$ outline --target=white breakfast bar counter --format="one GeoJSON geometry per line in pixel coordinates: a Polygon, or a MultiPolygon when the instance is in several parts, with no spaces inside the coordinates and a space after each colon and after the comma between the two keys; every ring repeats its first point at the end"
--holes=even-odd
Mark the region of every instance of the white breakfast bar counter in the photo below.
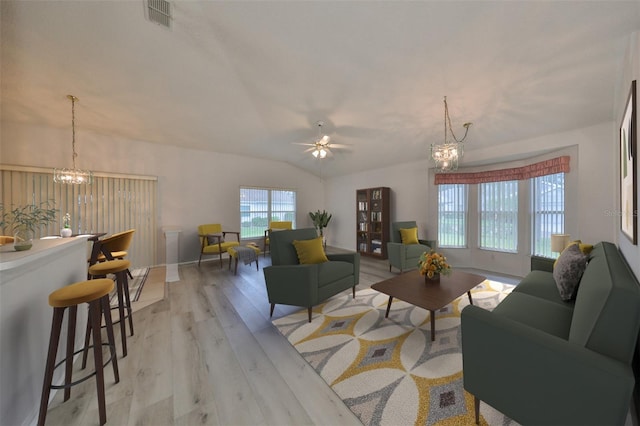
{"type": "MultiPolygon", "coordinates": [[[[36,423],[39,406],[53,312],[48,303],[48,297],[51,292],[72,283],[87,279],[87,235],[73,238],[61,238],[34,240],[32,248],[27,251],[15,252],[11,243],[0,246],[0,425],[30,425],[36,423]]],[[[86,309],[78,309],[76,337],[76,348],[80,348],[83,343],[87,314],[86,309]]],[[[67,319],[66,315],[58,351],[58,361],[64,357],[67,319]]],[[[63,375],[63,368],[57,368],[54,377],[54,383],[59,383],[63,375]]]]}

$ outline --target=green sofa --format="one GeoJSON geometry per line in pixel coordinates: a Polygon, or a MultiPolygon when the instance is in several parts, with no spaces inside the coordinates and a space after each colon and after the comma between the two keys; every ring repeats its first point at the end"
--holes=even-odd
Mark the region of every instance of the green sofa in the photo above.
{"type": "Polygon", "coordinates": [[[520,424],[605,425],[623,425],[628,412],[635,381],[631,364],[640,327],[640,286],[617,247],[606,241],[594,246],[574,300],[567,302],[561,300],[552,272],[533,269],[508,296],[492,312],[472,305],[463,308],[461,319],[464,388],[475,397],[476,421],[480,402],[485,402],[520,424]]]}
{"type": "Polygon", "coordinates": [[[400,270],[401,273],[407,270],[413,269],[418,267],[418,262],[422,253],[429,252],[433,247],[435,250],[435,241],[427,240],[418,240],[420,244],[402,244],[400,229],[404,229],[417,228],[416,221],[402,221],[391,223],[390,240],[387,244],[387,250],[389,265],[389,271],[391,272],[393,266],[400,270]]]}
{"type": "Polygon", "coordinates": [[[299,264],[297,253],[292,242],[296,240],[308,240],[318,238],[315,228],[304,228],[293,230],[285,230],[272,233],[270,237],[270,248],[272,265],[263,269],[269,301],[271,305],[270,315],[272,315],[276,304],[282,304],[307,307],[309,320],[311,323],[312,307],[334,295],[347,289],[351,288],[355,299],[355,288],[359,281],[360,259],[359,253],[327,254],[328,262],[316,264],[299,264]]]}

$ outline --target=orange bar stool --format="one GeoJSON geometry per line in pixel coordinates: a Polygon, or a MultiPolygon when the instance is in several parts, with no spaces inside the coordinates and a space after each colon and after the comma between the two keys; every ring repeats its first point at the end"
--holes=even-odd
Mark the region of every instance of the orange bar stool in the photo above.
{"type": "MultiPolygon", "coordinates": [[[[123,357],[127,356],[126,335],[126,320],[128,318],[130,334],[132,337],[134,333],[133,326],[132,313],[127,272],[130,266],[130,261],[121,259],[119,260],[113,260],[97,263],[89,267],[88,273],[93,279],[106,277],[109,274],[114,274],[116,279],[116,289],[118,300],[118,306],[111,309],[118,309],[119,313],[119,319],[113,323],[119,323],[122,343],[123,357]]],[[[85,342],[89,341],[90,325],[88,322],[86,337],[85,335],[85,342]]],[[[86,365],[87,350],[85,350],[82,366],[86,365]]]]}
{"type": "Polygon", "coordinates": [[[109,293],[114,289],[114,282],[109,279],[94,280],[78,282],[52,292],[49,296],[49,305],[53,307],[53,319],[43,385],[38,421],[39,426],[44,425],[46,417],[49,397],[51,389],[64,389],[64,402],[70,398],[71,387],[96,375],[99,415],[101,425],[106,423],[105,391],[104,386],[104,365],[112,362],[115,383],[119,383],[119,376],[115,346],[115,341],[109,306],[109,293]],[[88,347],[74,352],[74,347],[77,311],[77,306],[82,303],[89,303],[89,321],[93,326],[93,347],[95,371],[78,380],[72,382],[73,357],[88,347]],[[66,356],[63,360],[56,364],[56,356],[63,322],[64,312],[69,309],[66,356]],[[65,378],[64,385],[52,385],[54,369],[65,363],[65,378]],[[100,326],[103,317],[104,317],[108,339],[108,343],[102,344],[100,326]],[[103,364],[102,346],[109,346],[111,357],[103,364]]]}

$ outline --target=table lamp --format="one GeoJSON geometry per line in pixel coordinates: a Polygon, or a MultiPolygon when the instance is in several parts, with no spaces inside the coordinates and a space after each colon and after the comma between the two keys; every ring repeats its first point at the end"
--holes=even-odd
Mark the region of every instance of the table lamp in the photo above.
{"type": "Polygon", "coordinates": [[[551,251],[554,252],[561,253],[566,247],[570,241],[570,234],[551,234],[551,251]]]}

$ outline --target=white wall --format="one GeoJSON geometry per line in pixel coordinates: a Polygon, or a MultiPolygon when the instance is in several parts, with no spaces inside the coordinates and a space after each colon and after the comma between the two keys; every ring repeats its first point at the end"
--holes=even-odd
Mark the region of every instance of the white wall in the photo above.
{"type": "MultiPolygon", "coordinates": [[[[586,242],[616,241],[616,218],[608,213],[615,204],[615,184],[612,171],[616,157],[615,146],[612,141],[612,123],[603,123],[582,129],[512,143],[498,147],[490,152],[467,151],[465,155],[474,160],[484,160],[486,155],[498,155],[505,156],[525,153],[531,150],[556,150],[550,154],[532,156],[530,161],[514,161],[493,166],[499,168],[513,167],[562,155],[571,155],[571,172],[566,175],[566,231],[575,238],[579,238],[586,242]]],[[[437,189],[433,182],[433,173],[429,171],[430,165],[426,159],[397,166],[328,179],[325,186],[325,196],[327,208],[337,218],[327,229],[329,245],[355,250],[356,231],[355,194],[356,189],[380,186],[391,187],[391,220],[417,220],[421,238],[437,239],[437,189]]],[[[528,272],[530,267],[530,252],[528,216],[525,210],[520,219],[521,224],[518,255],[477,250],[476,231],[470,219],[469,249],[442,250],[453,264],[468,266],[522,276],[528,272]]],[[[475,167],[468,171],[485,170],[492,167],[475,167]]],[[[526,210],[527,203],[525,198],[519,205],[526,210]]],[[[470,207],[471,219],[476,209],[470,207]]]]}
{"type": "MultiPolygon", "coordinates": [[[[640,108],[640,101],[638,98],[640,95],[640,32],[636,32],[628,37],[627,47],[625,57],[622,66],[622,73],[615,94],[614,114],[615,119],[614,137],[617,148],[619,127],[629,91],[631,81],[636,80],[636,108],[640,108]]],[[[621,251],[630,265],[636,277],[640,277],[640,241],[635,246],[620,230],[620,225],[618,220],[617,228],[618,243],[621,251]]],[[[619,162],[616,157],[616,165],[614,177],[616,180],[616,209],[619,209],[619,184],[618,180],[619,172],[619,162]]],[[[636,165],[639,176],[640,174],[640,156],[636,154],[636,165]]],[[[640,204],[640,182],[637,182],[637,196],[640,204]]],[[[636,127],[636,136],[639,147],[640,145],[640,136],[636,127]]],[[[636,111],[636,118],[640,124],[640,112],[636,111]]],[[[640,226],[638,221],[636,226],[640,226]]]]}
{"type": "MultiPolygon", "coordinates": [[[[239,186],[244,185],[296,189],[298,196],[297,205],[298,213],[296,219],[298,228],[313,226],[307,212],[323,208],[324,204],[321,179],[287,163],[154,144],[111,136],[100,135],[86,130],[76,130],[76,140],[78,156],[77,167],[95,171],[158,176],[159,210],[157,216],[158,238],[157,259],[160,264],[165,263],[163,226],[177,225],[182,228],[179,240],[179,262],[197,260],[199,252],[197,225],[204,223],[221,223],[226,230],[240,230],[239,203],[239,186]]],[[[71,162],[70,130],[1,122],[0,162],[4,164],[44,167],[69,167],[71,162]]]]}

